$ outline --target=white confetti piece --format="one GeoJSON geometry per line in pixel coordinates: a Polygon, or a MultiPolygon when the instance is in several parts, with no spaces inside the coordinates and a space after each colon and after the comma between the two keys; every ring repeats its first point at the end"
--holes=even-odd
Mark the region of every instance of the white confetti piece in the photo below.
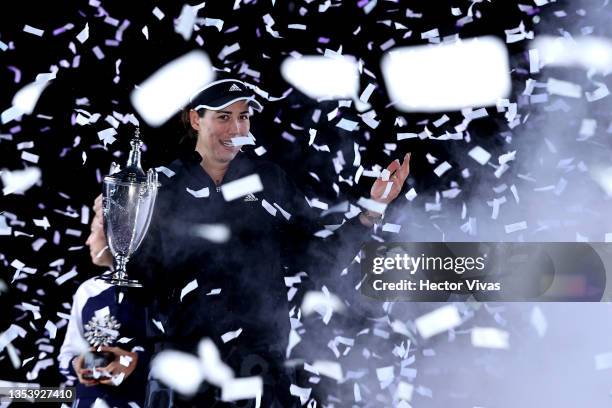
{"type": "Polygon", "coordinates": [[[362,197],[357,201],[357,205],[367,210],[380,214],[384,214],[385,210],[386,210],[387,204],[381,203],[372,199],[362,197]]]}
{"type": "Polygon", "coordinates": [[[400,381],[397,387],[395,394],[395,399],[406,401],[411,401],[413,393],[414,387],[412,384],[407,383],[403,381],[400,381]]]}
{"type": "Polygon", "coordinates": [[[603,190],[610,196],[612,196],[612,167],[603,168],[595,167],[591,169],[590,174],[594,181],[596,181],[603,190]]]}
{"type": "Polygon", "coordinates": [[[22,338],[26,336],[27,332],[21,327],[12,323],[11,326],[0,335],[0,352],[2,352],[6,346],[18,337],[22,338]]]}
{"type": "Polygon", "coordinates": [[[186,41],[190,39],[193,32],[194,25],[196,21],[198,10],[200,8],[192,6],[188,4],[184,4],[181,10],[180,16],[176,19],[174,28],[176,33],[181,35],[186,41]]]}
{"type": "Polygon", "coordinates": [[[286,353],[286,359],[289,359],[292,350],[295,346],[301,342],[301,338],[298,333],[294,330],[291,330],[289,335],[289,339],[287,348],[286,353]]]}
{"type": "Polygon", "coordinates": [[[236,329],[238,330],[228,332],[222,335],[221,338],[224,344],[238,337],[242,332],[242,328],[236,329]]]}
{"type": "Polygon", "coordinates": [[[155,17],[159,20],[161,21],[165,16],[165,14],[157,7],[155,7],[152,12],[155,17]]]}
{"type": "Polygon", "coordinates": [[[290,29],[306,30],[307,28],[307,26],[303,24],[289,24],[288,27],[290,29]]]}
{"type": "Polygon", "coordinates": [[[117,135],[117,131],[113,128],[112,127],[98,132],[98,136],[101,142],[102,141],[105,147],[107,144],[111,144],[117,139],[113,136],[117,135]]]}
{"type": "Polygon", "coordinates": [[[231,236],[231,232],[228,226],[223,224],[202,224],[193,226],[192,231],[193,235],[200,237],[214,243],[223,243],[228,241],[231,236]]]}
{"type": "Polygon", "coordinates": [[[399,141],[407,139],[417,138],[418,136],[418,134],[414,133],[398,133],[397,136],[397,140],[399,141]]]}
{"type": "Polygon", "coordinates": [[[439,165],[434,169],[434,173],[439,177],[440,177],[446,172],[452,168],[452,166],[446,161],[445,161],[439,165]]]}
{"type": "Polygon", "coordinates": [[[491,154],[480,146],[476,146],[468,152],[468,155],[479,163],[479,164],[484,165],[488,162],[491,157],[491,154]]]}
{"type": "Polygon", "coordinates": [[[580,137],[581,136],[578,140],[582,141],[587,139],[591,137],[595,134],[597,127],[597,121],[594,119],[588,119],[586,118],[582,120],[581,125],[579,132],[580,137]]]}
{"type": "Polygon", "coordinates": [[[504,227],[507,234],[527,229],[527,224],[526,220],[521,222],[505,225],[504,227]]]}
{"type": "Polygon", "coordinates": [[[539,53],[537,49],[530,49],[529,52],[529,56],[530,70],[529,68],[530,73],[538,73],[540,70],[540,62],[539,53]]]}
{"type": "Polygon", "coordinates": [[[44,327],[48,331],[50,340],[51,339],[53,339],[56,337],[57,329],[56,325],[52,322],[51,321],[47,321],[44,327]]]}
{"type": "Polygon", "coordinates": [[[338,382],[341,382],[343,379],[343,374],[342,367],[339,363],[331,361],[319,360],[313,363],[312,367],[316,373],[334,379],[338,382]]]}
{"type": "MultiPolygon", "coordinates": [[[[7,225],[6,221],[6,217],[0,213],[0,236],[8,236],[12,235],[12,228],[7,225]]],[[[44,239],[40,238],[32,244],[34,251],[38,251],[44,242],[47,242],[44,239]],[[39,244],[41,239],[43,241],[38,248],[34,246],[39,244]]]]}
{"type": "Polygon", "coordinates": [[[221,361],[219,351],[212,340],[205,338],[200,341],[198,348],[198,354],[203,372],[207,382],[208,382],[221,388],[225,383],[233,378],[234,374],[231,368],[221,361]]]}
{"type": "Polygon", "coordinates": [[[224,382],[221,388],[221,400],[225,402],[248,399],[260,399],[263,392],[263,381],[261,377],[257,376],[252,377],[236,378],[224,382]]]}
{"type": "Polygon", "coordinates": [[[519,198],[517,189],[515,185],[512,185],[510,188],[511,191],[514,197],[516,203],[519,204],[520,201],[519,198]]]}
{"type": "MultiPolygon", "coordinates": [[[[610,92],[606,84],[602,83],[596,83],[599,85],[598,87],[595,91],[591,92],[585,92],[585,96],[588,102],[592,102],[597,101],[606,97],[610,95],[610,92]]],[[[612,66],[610,69],[612,70],[612,66]]]]}
{"type": "Polygon", "coordinates": [[[395,40],[391,38],[380,45],[380,49],[383,51],[385,51],[394,46],[395,44],[395,40]]]}
{"type": "Polygon", "coordinates": [[[394,376],[394,367],[392,366],[386,366],[388,367],[377,368],[376,371],[377,378],[379,382],[386,382],[390,380],[393,380],[394,376]]]}
{"type": "Polygon", "coordinates": [[[356,130],[358,126],[358,122],[353,121],[342,118],[336,125],[336,127],[338,127],[344,130],[348,131],[352,131],[356,130]]]}
{"type": "Polygon", "coordinates": [[[12,100],[13,107],[17,109],[22,114],[31,114],[34,110],[37,103],[42,93],[49,84],[49,80],[53,78],[48,78],[44,79],[38,80],[27,85],[20,89],[14,96],[12,100]]]}
{"type": "Polygon", "coordinates": [[[232,144],[234,146],[255,145],[255,141],[254,136],[251,135],[247,136],[241,136],[231,138],[232,144]]]}
{"type": "Polygon", "coordinates": [[[336,99],[356,97],[359,85],[359,76],[357,63],[353,57],[347,56],[322,57],[320,56],[303,56],[298,58],[292,57],[285,59],[281,66],[281,72],[285,80],[301,92],[313,99],[328,98],[336,98],[336,99]]]}
{"type": "MultiPolygon", "coordinates": [[[[125,377],[125,373],[123,372],[122,372],[117,375],[112,376],[111,379],[113,386],[119,386],[123,381],[125,377]]],[[[120,356],[123,357],[128,357],[126,356],[120,356]]]]}
{"type": "Polygon", "coordinates": [[[299,397],[301,405],[307,404],[306,403],[310,397],[310,396],[312,389],[310,388],[302,388],[294,384],[290,384],[290,394],[294,396],[299,397]]]}
{"type": "Polygon", "coordinates": [[[606,352],[608,353],[603,353],[595,355],[595,368],[598,370],[602,370],[612,368],[612,352],[606,352]]]}
{"type": "Polygon", "coordinates": [[[23,29],[24,32],[35,35],[41,37],[43,36],[44,32],[44,30],[40,29],[27,25],[25,25],[23,29]]]}
{"type": "Polygon", "coordinates": [[[224,21],[220,19],[214,18],[205,18],[204,21],[204,25],[207,26],[213,26],[217,28],[220,33],[222,29],[224,24],[224,21]]]}
{"type": "Polygon", "coordinates": [[[515,43],[521,41],[525,39],[533,39],[534,35],[533,31],[528,31],[530,32],[525,31],[525,27],[523,22],[521,21],[518,27],[508,30],[504,30],[506,37],[506,41],[508,44],[515,43]]]}
{"type": "Polygon", "coordinates": [[[198,390],[201,383],[204,379],[204,371],[201,366],[199,359],[190,354],[178,351],[170,350],[163,350],[155,357],[151,363],[151,374],[174,390],[186,395],[194,395],[198,390]]]}
{"type": "Polygon", "coordinates": [[[405,195],[405,196],[408,201],[412,201],[417,197],[417,193],[414,188],[411,188],[405,195]]]}
{"type": "Polygon", "coordinates": [[[156,168],[155,167],[155,171],[159,173],[159,172],[163,173],[166,177],[170,178],[174,176],[175,174],[175,172],[168,168],[163,166],[161,166],[156,168]]]}
{"type": "Polygon", "coordinates": [[[9,356],[9,358],[15,370],[18,370],[22,365],[21,361],[19,357],[15,348],[12,344],[9,343],[6,347],[7,352],[9,356]]]}
{"type": "Polygon", "coordinates": [[[321,238],[326,238],[332,235],[333,235],[333,231],[328,230],[326,229],[322,229],[324,230],[320,230],[314,233],[314,236],[321,238]]]}
{"type": "Polygon", "coordinates": [[[1,115],[1,120],[2,124],[5,124],[22,116],[24,113],[22,110],[15,106],[11,106],[11,107],[3,111],[1,115]]]}
{"type": "Polygon", "coordinates": [[[143,118],[149,125],[157,127],[163,124],[188,102],[190,97],[200,88],[212,81],[214,74],[208,56],[201,51],[196,50],[186,54],[165,65],[148,78],[132,92],[130,97],[132,104],[143,118]]]}
{"type": "Polygon", "coordinates": [[[359,97],[359,98],[363,103],[367,103],[374,90],[376,89],[376,85],[371,83],[369,83],[366,87],[365,89],[359,97]]]}
{"type": "Polygon", "coordinates": [[[127,355],[120,355],[120,360],[119,362],[122,366],[127,367],[130,365],[133,359],[131,356],[127,355]]]}
{"type": "Polygon", "coordinates": [[[453,305],[447,305],[421,316],[415,320],[416,327],[421,336],[426,339],[433,336],[459,326],[461,323],[461,319],[457,308],[453,305]]]}
{"type": "Polygon", "coordinates": [[[388,196],[392,188],[394,183],[392,182],[387,182],[385,188],[381,197],[381,199],[386,199],[388,196]]]}
{"type": "Polygon", "coordinates": [[[580,85],[566,81],[558,80],[553,78],[549,78],[547,82],[547,90],[549,94],[554,95],[564,96],[574,98],[580,98],[582,94],[582,89],[580,85]]]}
{"type": "Polygon", "coordinates": [[[450,119],[445,113],[442,117],[435,121],[433,123],[435,127],[439,127],[450,120],[450,119]]]}
{"type": "Polygon", "coordinates": [[[221,293],[221,288],[217,288],[213,289],[208,293],[206,295],[208,296],[217,295],[221,293]]]}
{"type": "Polygon", "coordinates": [[[21,159],[33,163],[38,163],[39,157],[38,155],[26,151],[22,151],[21,155],[21,159]]]}
{"type": "Polygon", "coordinates": [[[390,98],[398,109],[406,111],[445,111],[459,109],[469,106],[480,106],[495,105],[498,99],[507,97],[511,88],[507,47],[496,37],[480,37],[475,39],[449,44],[395,48],[383,56],[381,64],[384,79],[390,98]],[[436,70],[436,75],[431,75],[433,66],[436,70]]]}
{"type": "Polygon", "coordinates": [[[401,225],[397,224],[385,223],[382,228],[383,231],[388,232],[395,233],[399,233],[401,228],[401,225]]]}
{"type": "Polygon", "coordinates": [[[532,42],[532,46],[538,51],[542,65],[551,66],[575,66],[594,71],[605,75],[612,70],[612,42],[609,38],[590,36],[578,36],[570,38],[543,35],[538,37],[532,42]]]}
{"type": "Polygon", "coordinates": [[[539,337],[543,337],[547,330],[547,322],[545,316],[539,306],[535,306],[532,310],[530,317],[530,322],[537,332],[539,337]]]}
{"type": "Polygon", "coordinates": [[[377,115],[376,110],[372,110],[360,115],[361,118],[363,122],[371,128],[376,129],[380,123],[381,122],[375,119],[377,115]]]}
{"type": "Polygon", "coordinates": [[[307,316],[314,312],[315,312],[324,317],[329,315],[333,312],[341,312],[345,310],[345,307],[341,300],[335,295],[328,292],[327,293],[316,291],[308,291],[304,296],[301,306],[302,313],[307,316]]]}
{"type": "Polygon", "coordinates": [[[3,195],[8,195],[14,193],[24,193],[41,179],[41,172],[39,168],[35,167],[30,167],[26,169],[13,171],[3,170],[0,171],[0,177],[4,186],[3,189],[3,195]]]}
{"type": "Polygon", "coordinates": [[[62,275],[55,279],[55,281],[58,286],[61,285],[70,279],[71,279],[79,274],[76,270],[77,269],[72,269],[72,270],[62,275]]]}
{"type": "Polygon", "coordinates": [[[210,194],[208,186],[198,190],[193,190],[189,188],[186,188],[186,191],[194,197],[197,198],[204,198],[209,197],[210,194]]]}
{"type": "Polygon", "coordinates": [[[42,229],[46,230],[51,227],[50,226],[49,222],[46,216],[44,218],[40,220],[36,219],[33,219],[34,224],[39,227],[44,228],[42,229]]]}
{"type": "Polygon", "coordinates": [[[262,145],[254,150],[257,155],[260,156],[261,156],[267,152],[267,151],[262,145]]]}
{"type": "Polygon", "coordinates": [[[180,298],[181,302],[183,300],[184,296],[191,292],[197,288],[198,288],[198,284],[197,279],[195,279],[190,282],[184,287],[182,288],[180,298]]]}
{"type": "Polygon", "coordinates": [[[79,42],[82,43],[86,42],[89,37],[89,26],[87,22],[86,24],[82,31],[76,37],[79,42]]]}
{"type": "Polygon", "coordinates": [[[471,331],[471,341],[473,346],[476,347],[500,349],[509,349],[509,333],[505,331],[496,328],[484,327],[474,327],[471,331]]]}
{"type": "Polygon", "coordinates": [[[226,58],[229,55],[239,50],[240,50],[240,44],[237,42],[231,45],[225,46],[224,46],[221,51],[218,55],[217,57],[222,60],[226,58]]]}
{"type": "Polygon", "coordinates": [[[258,174],[253,174],[228,183],[221,186],[221,191],[225,200],[228,201],[254,193],[262,191],[263,187],[261,180],[258,174]]]}
{"type": "MultiPolygon", "coordinates": [[[[108,404],[101,398],[96,398],[96,399],[92,405],[91,404],[91,408],[110,408],[108,404]]],[[[97,371],[94,372],[94,373],[95,374],[97,371]]]]}

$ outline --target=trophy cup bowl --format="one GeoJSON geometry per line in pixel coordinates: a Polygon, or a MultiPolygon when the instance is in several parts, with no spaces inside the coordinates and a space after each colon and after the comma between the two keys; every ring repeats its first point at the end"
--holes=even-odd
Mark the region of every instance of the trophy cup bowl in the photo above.
{"type": "Polygon", "coordinates": [[[105,275],[100,278],[114,285],[132,287],[139,287],[143,286],[136,280],[127,278],[126,265],[131,255],[137,250],[144,238],[150,224],[157,192],[157,174],[150,168],[146,182],[131,181],[121,181],[109,176],[104,178],[103,201],[104,227],[109,247],[114,259],[114,270],[112,275],[105,275]]]}
{"type": "Polygon", "coordinates": [[[126,287],[143,287],[138,281],[127,277],[126,265],[132,255],[142,243],[150,224],[158,188],[157,173],[151,168],[146,174],[142,169],[140,163],[140,149],[143,143],[139,138],[139,129],[131,142],[132,147],[126,167],[122,170],[113,162],[110,174],[104,177],[102,206],[105,232],[109,248],[114,259],[113,273],[109,275],[103,275],[98,278],[114,285],[126,287]]]}

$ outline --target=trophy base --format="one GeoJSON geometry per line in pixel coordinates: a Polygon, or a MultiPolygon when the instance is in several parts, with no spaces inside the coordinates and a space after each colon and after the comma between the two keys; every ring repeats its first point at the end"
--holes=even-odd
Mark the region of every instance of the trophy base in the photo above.
{"type": "MultiPolygon", "coordinates": [[[[97,369],[98,370],[105,367],[113,361],[115,357],[114,353],[108,352],[89,352],[91,353],[86,353],[83,362],[83,368],[91,371],[92,372],[97,369]]],[[[93,374],[89,373],[83,374],[83,378],[90,379],[94,378],[93,374]]]]}
{"type": "Polygon", "coordinates": [[[141,288],[143,285],[136,280],[119,277],[115,274],[106,275],[98,276],[96,279],[101,280],[113,285],[123,287],[141,288]]]}

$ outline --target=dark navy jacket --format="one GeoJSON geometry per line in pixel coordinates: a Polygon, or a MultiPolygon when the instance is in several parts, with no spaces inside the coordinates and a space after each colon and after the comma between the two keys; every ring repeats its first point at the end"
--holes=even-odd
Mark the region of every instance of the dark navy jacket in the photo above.
{"type": "MultiPolygon", "coordinates": [[[[276,165],[241,153],[231,162],[222,184],[257,173],[263,185],[263,191],[227,202],[200,164],[201,158],[197,152],[192,152],[168,166],[174,174],[169,178],[160,173],[160,187],[150,228],[145,240],[128,264],[129,276],[142,280],[148,293],[153,294],[164,335],[160,338],[167,346],[194,352],[200,338],[209,337],[218,345],[223,345],[222,334],[242,329],[241,335],[228,343],[252,350],[274,349],[284,355],[290,327],[288,312],[287,289],[284,284],[283,266],[291,262],[294,269],[306,271],[311,277],[321,271],[350,260],[358,252],[360,244],[366,239],[368,229],[360,224],[357,217],[352,218],[325,240],[312,235],[324,228],[317,223],[318,216],[285,173],[276,165]],[[229,228],[231,237],[225,242],[212,242],[198,234],[198,227],[221,224],[229,228]],[[186,190],[198,191],[208,187],[209,197],[196,198],[186,190]],[[198,287],[181,297],[184,288],[195,279],[198,287]]],[[[158,322],[152,331],[161,336],[158,322]]]]}
{"type": "Polygon", "coordinates": [[[128,406],[128,402],[135,402],[142,406],[144,401],[150,352],[146,346],[145,338],[146,310],[140,293],[131,290],[122,297],[121,303],[118,303],[118,288],[95,278],[91,278],[81,284],[74,295],[70,319],[65,338],[58,357],[61,372],[72,382],[76,384],[77,397],[81,402],[83,406],[90,406],[96,398],[104,399],[109,405],[128,406]],[[139,357],[136,368],[129,377],[118,386],[102,385],[87,387],[79,383],[72,366],[72,360],[80,355],[83,349],[88,347],[84,337],[84,327],[95,314],[109,314],[115,318],[120,325],[118,330],[119,336],[113,346],[117,346],[126,350],[137,352],[139,357]]]}

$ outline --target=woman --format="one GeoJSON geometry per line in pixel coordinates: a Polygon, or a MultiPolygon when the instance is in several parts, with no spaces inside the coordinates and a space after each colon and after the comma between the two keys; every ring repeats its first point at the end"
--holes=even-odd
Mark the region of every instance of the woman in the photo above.
{"type": "MultiPolygon", "coordinates": [[[[252,109],[262,109],[246,84],[233,78],[212,82],[195,94],[188,107],[189,126],[197,138],[195,150],[169,165],[171,177],[163,178],[151,226],[144,242],[128,266],[130,275],[143,282],[148,291],[155,293],[155,313],[158,317],[158,350],[173,348],[195,353],[200,340],[207,336],[219,347],[223,361],[231,367],[237,377],[260,376],[264,379],[263,406],[299,406],[299,401],[288,393],[292,378],[283,366],[289,332],[288,303],[282,267],[288,262],[314,276],[321,270],[352,259],[371,227],[381,219],[381,213],[366,211],[351,219],[327,238],[319,238],[322,227],[316,223],[317,217],[295,185],[277,165],[241,154],[239,144],[249,133],[252,109]],[[226,200],[227,190],[236,186],[235,180],[248,189],[238,199],[226,200]],[[221,224],[230,235],[222,239],[211,232],[221,224]]],[[[403,162],[394,161],[388,166],[389,180],[377,179],[370,190],[374,205],[382,208],[397,197],[409,172],[407,153],[403,162]]],[[[177,406],[202,406],[219,400],[218,389],[204,388],[194,399],[174,401],[177,406]]],[[[96,201],[94,225],[101,225],[101,201],[96,201]]],[[[98,226],[95,232],[104,234],[98,226]]]]}

